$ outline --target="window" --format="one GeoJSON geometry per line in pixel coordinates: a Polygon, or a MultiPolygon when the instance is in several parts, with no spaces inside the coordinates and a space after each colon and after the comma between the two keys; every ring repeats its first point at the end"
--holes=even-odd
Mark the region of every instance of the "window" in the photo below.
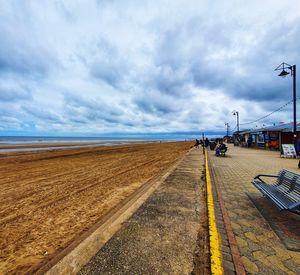
{"type": "Polygon", "coordinates": [[[264,143],[264,137],[263,133],[259,133],[258,136],[258,142],[260,143],[264,143]]]}

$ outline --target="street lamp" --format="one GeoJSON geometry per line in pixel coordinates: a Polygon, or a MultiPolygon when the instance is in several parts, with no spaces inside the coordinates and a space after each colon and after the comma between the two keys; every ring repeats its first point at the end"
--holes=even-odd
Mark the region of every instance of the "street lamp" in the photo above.
{"type": "Polygon", "coordinates": [[[293,78],[293,136],[294,146],[296,143],[297,134],[296,123],[297,123],[296,120],[296,65],[290,65],[286,63],[282,62],[275,70],[276,71],[281,70],[280,74],[277,76],[286,77],[290,73],[293,78]],[[289,70],[290,72],[286,71],[289,70]]]}
{"type": "Polygon", "coordinates": [[[237,132],[239,136],[239,112],[238,111],[234,111],[232,112],[234,116],[235,114],[237,117],[237,132]]]}
{"type": "Polygon", "coordinates": [[[229,123],[226,122],[225,124],[226,128],[226,137],[229,137],[229,126],[230,128],[229,123]]]}

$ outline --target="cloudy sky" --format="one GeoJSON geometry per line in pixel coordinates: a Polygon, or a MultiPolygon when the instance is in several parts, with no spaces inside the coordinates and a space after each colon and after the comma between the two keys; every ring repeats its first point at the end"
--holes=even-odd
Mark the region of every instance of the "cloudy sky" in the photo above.
{"type": "MultiPolygon", "coordinates": [[[[220,133],[225,131],[224,123],[228,122],[233,130],[237,119],[232,114],[233,109],[239,111],[241,123],[247,123],[272,112],[292,99],[292,77],[281,79],[273,69],[283,61],[292,64],[300,64],[300,4],[299,0],[208,1],[198,0],[93,0],[48,0],[0,0],[0,135],[101,135],[113,133],[144,133],[193,132],[220,133]]],[[[290,104],[281,111],[258,122],[240,128],[252,128],[275,123],[292,121],[292,105],[290,104]]]]}

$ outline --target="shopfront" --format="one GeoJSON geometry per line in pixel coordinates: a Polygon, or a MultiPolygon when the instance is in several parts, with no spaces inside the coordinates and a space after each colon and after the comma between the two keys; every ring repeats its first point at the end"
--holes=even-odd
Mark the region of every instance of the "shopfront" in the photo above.
{"type": "Polygon", "coordinates": [[[269,149],[275,149],[275,150],[279,149],[280,139],[280,133],[277,131],[267,131],[264,133],[265,141],[265,147],[269,149]]]}

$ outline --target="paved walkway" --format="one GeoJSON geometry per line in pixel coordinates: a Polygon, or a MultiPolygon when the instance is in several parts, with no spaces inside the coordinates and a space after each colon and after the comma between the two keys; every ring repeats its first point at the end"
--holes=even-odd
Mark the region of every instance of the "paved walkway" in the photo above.
{"type": "Polygon", "coordinates": [[[203,227],[206,217],[206,203],[203,194],[203,190],[205,190],[205,184],[201,179],[201,175],[203,171],[204,158],[201,150],[195,150],[190,151],[177,167],[139,209],[109,241],[98,252],[87,265],[82,268],[79,274],[192,274],[208,274],[209,264],[205,259],[208,259],[208,253],[205,254],[205,239],[207,235],[207,228],[203,227]]]}
{"type": "MultiPolygon", "coordinates": [[[[229,146],[227,157],[215,157],[213,151],[208,151],[209,157],[209,163],[211,171],[213,183],[220,193],[225,206],[224,208],[228,215],[231,227],[241,256],[241,260],[247,273],[252,274],[300,274],[300,252],[287,249],[287,246],[297,242],[300,235],[300,227],[289,228],[291,223],[299,225],[299,216],[285,212],[280,212],[269,203],[251,183],[252,178],[257,174],[262,173],[277,174],[283,167],[299,173],[298,164],[298,160],[290,159],[284,159],[279,157],[279,152],[244,148],[229,146]],[[276,222],[285,225],[282,236],[275,231],[276,222]],[[280,220],[273,223],[270,217],[268,213],[279,215],[280,220]],[[265,208],[270,210],[264,217],[260,207],[265,208]],[[292,238],[285,241],[285,235],[292,238]],[[259,202],[257,205],[255,201],[259,202]]],[[[232,260],[228,248],[222,245],[224,259],[229,271],[232,260]]],[[[221,227],[222,232],[221,236],[224,236],[224,231],[221,227]]]]}

